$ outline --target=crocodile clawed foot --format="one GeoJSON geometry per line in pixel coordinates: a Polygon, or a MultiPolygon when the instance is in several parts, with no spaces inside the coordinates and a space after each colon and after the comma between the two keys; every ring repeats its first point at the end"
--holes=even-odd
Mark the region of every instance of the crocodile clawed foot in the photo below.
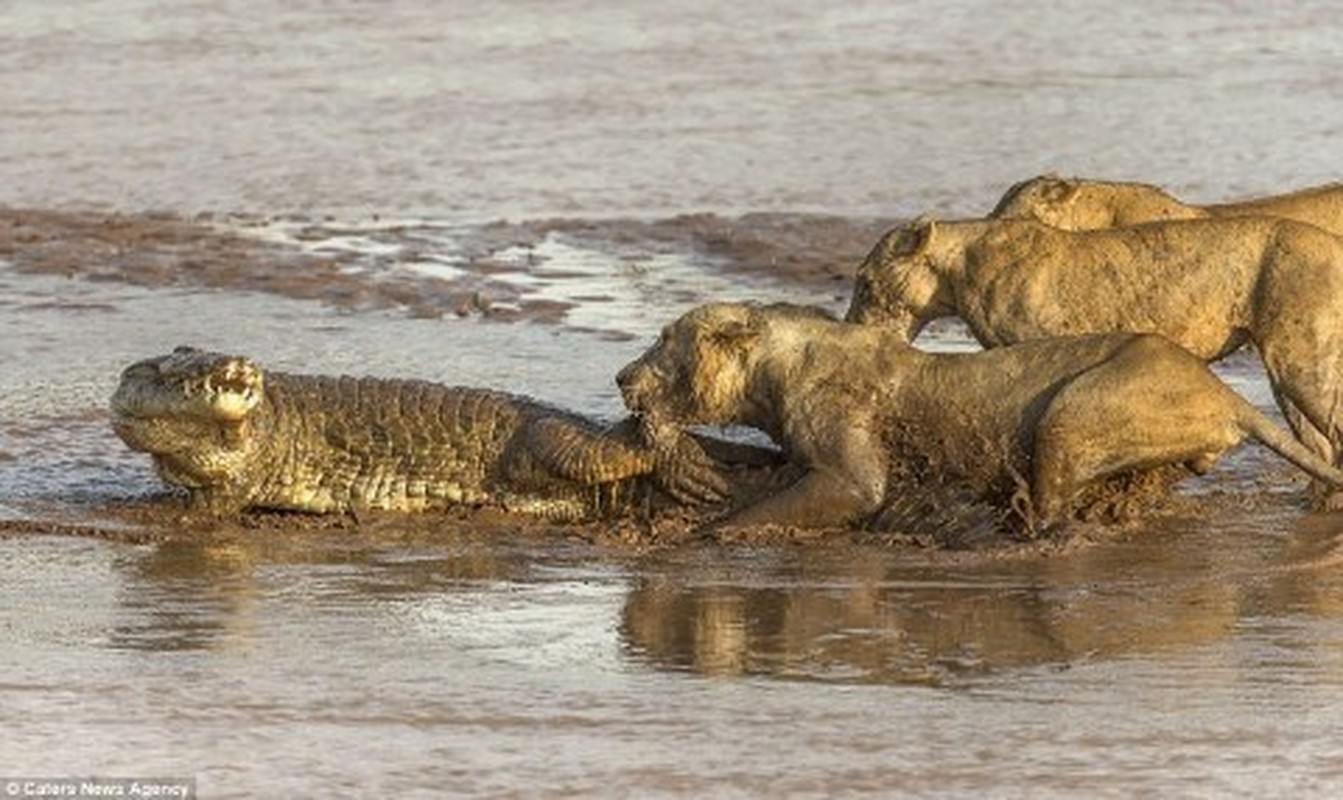
{"type": "Polygon", "coordinates": [[[673,441],[659,443],[656,447],[657,477],[662,488],[678,502],[699,505],[722,503],[730,497],[730,485],[723,467],[706,453],[697,441],[685,434],[678,434],[673,441]]]}

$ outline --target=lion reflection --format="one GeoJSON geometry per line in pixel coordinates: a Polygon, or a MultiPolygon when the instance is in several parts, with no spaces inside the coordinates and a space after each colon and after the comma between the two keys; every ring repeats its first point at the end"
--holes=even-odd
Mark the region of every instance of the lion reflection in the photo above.
{"type": "Polygon", "coordinates": [[[650,576],[633,587],[623,612],[620,630],[625,646],[638,657],[660,666],[708,675],[769,675],[803,679],[885,683],[937,683],[1003,668],[1066,664],[1133,653],[1150,653],[1220,640],[1233,630],[1240,615],[1240,590],[1233,582],[1196,578],[1164,585],[1100,579],[1093,565],[1064,559],[1022,570],[874,570],[860,555],[840,578],[774,586],[736,585],[698,575],[694,583],[650,576]]]}

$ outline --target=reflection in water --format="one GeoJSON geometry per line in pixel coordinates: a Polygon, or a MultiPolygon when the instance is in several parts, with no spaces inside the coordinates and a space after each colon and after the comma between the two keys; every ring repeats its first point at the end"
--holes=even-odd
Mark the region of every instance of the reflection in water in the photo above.
{"type": "Polygon", "coordinates": [[[1311,515],[1294,523],[1294,534],[1284,543],[1281,565],[1305,565],[1304,569],[1281,568],[1269,570],[1258,580],[1248,583],[1241,597],[1242,616],[1298,615],[1343,620],[1343,541],[1343,513],[1311,515]]]}
{"type": "Polygon", "coordinates": [[[488,582],[520,577],[523,564],[483,539],[444,531],[427,540],[420,534],[382,537],[330,531],[257,530],[253,535],[200,531],[173,538],[127,557],[119,601],[122,619],[109,634],[109,646],[153,651],[246,648],[275,614],[267,604],[326,606],[397,600],[408,595],[458,590],[488,582]]]}
{"type": "Polygon", "coordinates": [[[251,578],[251,558],[245,548],[229,542],[169,541],[152,548],[144,556],[134,559],[119,601],[126,620],[115,625],[109,633],[109,646],[154,651],[208,649],[234,639],[246,638],[246,629],[252,626],[255,585],[251,578]]]}
{"type": "Polygon", "coordinates": [[[1343,563],[1343,519],[1315,518],[1318,529],[1278,539],[1263,532],[1291,518],[1287,509],[1269,509],[1248,525],[1260,531],[1246,535],[1246,520],[1168,520],[1128,539],[1041,559],[987,558],[959,563],[903,563],[886,552],[861,547],[807,554],[793,551],[786,562],[761,565],[759,551],[726,551],[721,558],[668,566],[637,577],[623,612],[620,632],[630,654],[651,665],[712,675],[768,675],[795,679],[874,683],[941,683],[1018,667],[1057,666],[1191,648],[1223,640],[1248,616],[1302,613],[1327,617],[1343,616],[1343,583],[1332,566],[1343,563]]]}
{"type": "MultiPolygon", "coordinates": [[[[283,614],[346,608],[402,616],[411,608],[421,635],[472,636],[461,621],[502,593],[517,602],[545,603],[549,595],[518,593],[521,588],[556,580],[612,583],[625,594],[614,633],[633,664],[718,676],[755,675],[824,682],[945,684],[1017,668],[1067,665],[1186,649],[1223,640],[1248,617],[1302,614],[1343,619],[1343,519],[1321,514],[1283,537],[1265,531],[1289,526],[1297,512],[1286,503],[1243,517],[1168,518],[1122,538],[1043,557],[937,554],[873,546],[816,544],[806,547],[684,548],[637,558],[621,554],[622,569],[591,574],[591,559],[608,560],[612,554],[596,548],[449,530],[255,531],[253,535],[197,533],[122,552],[118,610],[106,642],[115,649],[244,651],[283,614]]],[[[559,607],[535,610],[545,625],[604,628],[605,620],[569,619],[577,612],[559,607]]]]}
{"type": "MultiPolygon", "coordinates": [[[[0,653],[7,713],[26,722],[1,734],[6,755],[26,764],[55,768],[49,742],[62,741],[61,759],[115,771],[124,752],[165,774],[195,774],[204,785],[245,796],[273,794],[279,773],[298,794],[336,795],[350,785],[450,786],[468,794],[527,794],[537,782],[583,794],[712,793],[725,785],[751,795],[914,789],[1034,795],[1041,785],[1075,796],[1098,774],[1142,794],[1197,784],[1207,757],[1248,764],[1289,753],[1322,774],[1335,757],[1343,666],[1343,519],[1318,515],[1298,529],[1293,501],[1271,498],[1265,505],[1167,519],[1067,552],[1028,557],[955,554],[824,542],[750,547],[687,546],[640,554],[536,536],[461,532],[444,519],[399,520],[354,528],[179,531],[156,544],[114,544],[64,537],[14,537],[0,566],[0,621],[12,645],[0,653]],[[1115,759],[1143,768],[1113,774],[1115,759]],[[700,681],[698,675],[749,679],[700,681]]],[[[1239,786],[1283,788],[1283,774],[1259,770],[1226,778],[1239,786]]]]}

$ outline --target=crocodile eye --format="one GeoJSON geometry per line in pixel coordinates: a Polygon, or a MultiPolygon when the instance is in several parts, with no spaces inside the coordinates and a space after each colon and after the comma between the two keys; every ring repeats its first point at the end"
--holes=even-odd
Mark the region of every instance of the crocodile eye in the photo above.
{"type": "Polygon", "coordinates": [[[157,364],[142,362],[138,362],[125,368],[122,373],[123,378],[128,379],[149,379],[156,378],[159,374],[159,370],[157,364]]]}

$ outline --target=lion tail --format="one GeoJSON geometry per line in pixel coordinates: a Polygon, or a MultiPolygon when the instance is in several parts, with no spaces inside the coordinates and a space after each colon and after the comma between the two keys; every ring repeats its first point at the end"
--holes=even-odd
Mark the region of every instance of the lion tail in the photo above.
{"type": "Polygon", "coordinates": [[[1343,471],[1329,463],[1297,439],[1292,434],[1246,401],[1242,404],[1237,422],[1251,436],[1315,478],[1330,484],[1337,488],[1343,488],[1343,471]]]}

